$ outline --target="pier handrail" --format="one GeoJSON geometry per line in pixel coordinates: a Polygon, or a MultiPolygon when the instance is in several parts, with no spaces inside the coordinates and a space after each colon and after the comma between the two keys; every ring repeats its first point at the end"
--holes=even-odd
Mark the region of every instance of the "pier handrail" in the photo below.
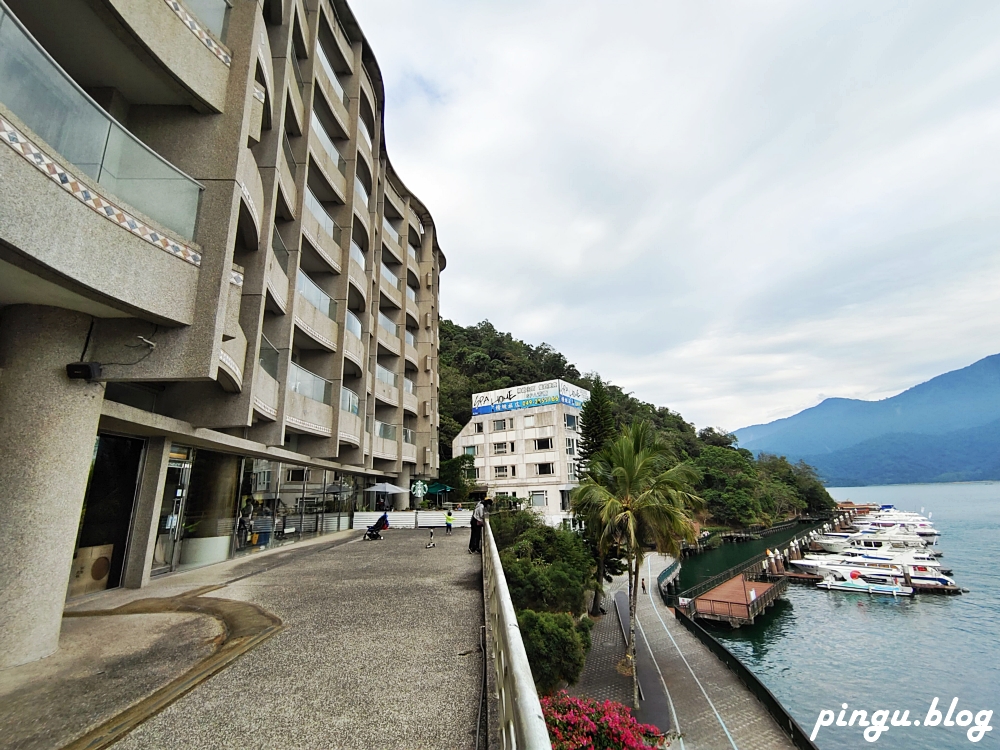
{"type": "Polygon", "coordinates": [[[761,564],[768,559],[767,553],[761,553],[706,580],[678,594],[678,598],[692,599],[753,568],[761,569],[761,564]]]}
{"type": "Polygon", "coordinates": [[[483,577],[489,627],[492,635],[493,660],[495,665],[502,747],[507,750],[551,750],[551,744],[514,610],[489,521],[484,527],[483,577]]]}

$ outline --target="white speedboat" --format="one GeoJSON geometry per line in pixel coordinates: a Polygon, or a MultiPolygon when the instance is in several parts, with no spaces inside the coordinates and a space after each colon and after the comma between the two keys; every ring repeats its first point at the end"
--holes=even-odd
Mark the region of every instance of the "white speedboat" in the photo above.
{"type": "Polygon", "coordinates": [[[800,560],[791,560],[790,565],[804,572],[825,577],[834,577],[842,580],[861,578],[864,582],[892,585],[904,584],[908,575],[913,584],[928,586],[955,586],[955,581],[943,572],[934,559],[921,559],[930,555],[922,555],[920,559],[913,559],[912,553],[893,559],[875,559],[870,556],[860,555],[809,555],[800,560]]]}
{"type": "Polygon", "coordinates": [[[890,595],[894,597],[903,596],[913,596],[914,591],[912,587],[894,584],[891,585],[865,582],[857,579],[840,580],[832,576],[816,584],[817,588],[858,593],[866,593],[870,595],[890,595]]]}
{"type": "Polygon", "coordinates": [[[847,548],[866,549],[908,549],[927,551],[929,540],[916,534],[910,534],[895,530],[888,531],[869,531],[853,533],[841,533],[825,534],[816,538],[816,543],[826,552],[837,553],[847,548]]]}

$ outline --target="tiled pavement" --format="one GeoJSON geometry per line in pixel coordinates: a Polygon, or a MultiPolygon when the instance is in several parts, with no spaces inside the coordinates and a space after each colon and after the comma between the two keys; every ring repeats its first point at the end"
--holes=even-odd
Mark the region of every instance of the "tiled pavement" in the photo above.
{"type": "Polygon", "coordinates": [[[605,607],[609,612],[596,621],[591,631],[592,647],[578,683],[567,690],[571,695],[602,700],[611,700],[631,705],[632,695],[632,687],[630,678],[618,672],[616,666],[625,656],[626,646],[616,614],[613,607],[613,600],[605,599],[605,607]]]}

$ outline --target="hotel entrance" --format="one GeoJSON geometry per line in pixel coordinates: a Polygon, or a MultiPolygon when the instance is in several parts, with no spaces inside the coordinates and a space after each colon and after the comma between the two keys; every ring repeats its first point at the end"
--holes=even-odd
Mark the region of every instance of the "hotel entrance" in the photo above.
{"type": "Polygon", "coordinates": [[[189,485],[193,459],[194,449],[176,445],[171,447],[166,477],[160,510],[160,515],[151,569],[151,574],[155,576],[175,570],[179,562],[180,544],[182,526],[181,522],[189,485]]]}

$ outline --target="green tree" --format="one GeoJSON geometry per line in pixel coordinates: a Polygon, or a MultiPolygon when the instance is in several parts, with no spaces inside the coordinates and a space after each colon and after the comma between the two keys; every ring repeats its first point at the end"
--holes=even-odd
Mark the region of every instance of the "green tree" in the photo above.
{"type": "Polygon", "coordinates": [[[585,641],[589,643],[590,622],[586,620],[579,624],[567,613],[536,612],[529,609],[518,613],[518,625],[536,685],[543,694],[550,694],[559,687],[562,681],[572,684],[576,683],[585,663],[585,641]]]}
{"type": "Polygon", "coordinates": [[[701,473],[699,493],[704,499],[713,518],[720,523],[741,526],[756,524],[763,521],[758,493],[759,480],[752,455],[747,451],[711,445],[706,445],[693,463],[701,473]]]}
{"type": "Polygon", "coordinates": [[[464,502],[476,484],[469,477],[474,465],[474,457],[470,455],[460,455],[450,459],[441,461],[439,471],[439,481],[453,488],[455,493],[453,499],[458,502],[464,502]]]}
{"type": "Polygon", "coordinates": [[[697,471],[687,464],[677,463],[674,455],[648,422],[641,421],[623,428],[620,434],[593,458],[585,479],[573,494],[573,509],[581,516],[599,523],[604,550],[616,545],[624,552],[627,566],[630,621],[627,655],[633,680],[633,703],[638,708],[638,686],[635,667],[635,618],[639,573],[644,557],[646,544],[653,543],[659,551],[679,555],[679,539],[694,540],[694,530],[691,513],[704,504],[694,493],[692,485],[698,480],[697,471]]]}
{"type": "Polygon", "coordinates": [[[614,435],[615,427],[611,403],[606,386],[598,375],[590,388],[590,398],[584,404],[581,411],[581,437],[579,449],[580,459],[584,469],[593,456],[601,450],[614,435]]]}

